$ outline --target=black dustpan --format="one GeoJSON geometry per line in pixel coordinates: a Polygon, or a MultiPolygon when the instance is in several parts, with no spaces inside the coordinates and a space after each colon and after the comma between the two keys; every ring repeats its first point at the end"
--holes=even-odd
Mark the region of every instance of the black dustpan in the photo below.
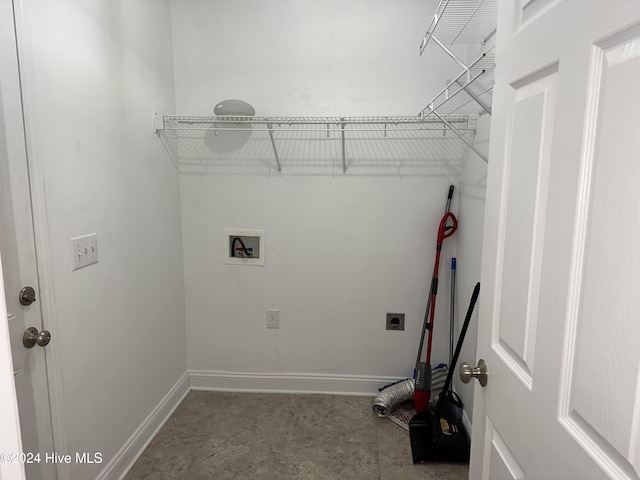
{"type": "Polygon", "coordinates": [[[424,411],[417,414],[410,420],[409,426],[413,463],[440,462],[465,463],[469,461],[470,451],[470,439],[462,421],[462,403],[457,395],[450,389],[453,374],[479,292],[481,283],[477,283],[474,290],[447,377],[444,387],[435,408],[434,412],[424,411]]]}
{"type": "Polygon", "coordinates": [[[469,461],[470,449],[470,441],[465,428],[461,421],[452,421],[428,411],[416,414],[410,421],[409,425],[413,463],[441,462],[458,463],[465,463],[469,461]]]}

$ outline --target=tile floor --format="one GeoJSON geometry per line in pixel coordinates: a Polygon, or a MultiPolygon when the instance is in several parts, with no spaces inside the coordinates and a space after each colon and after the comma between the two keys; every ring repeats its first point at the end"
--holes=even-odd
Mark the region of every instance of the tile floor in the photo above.
{"type": "Polygon", "coordinates": [[[409,433],[386,419],[377,418],[372,411],[372,397],[235,393],[191,391],[169,419],[127,475],[124,480],[225,480],[230,479],[255,480],[329,480],[333,479],[400,480],[462,480],[468,478],[468,466],[439,464],[412,465],[409,433]]]}

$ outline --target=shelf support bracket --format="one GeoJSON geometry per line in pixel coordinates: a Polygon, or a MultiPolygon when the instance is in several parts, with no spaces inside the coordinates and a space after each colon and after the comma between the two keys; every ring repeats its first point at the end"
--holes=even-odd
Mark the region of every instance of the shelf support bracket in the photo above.
{"type": "Polygon", "coordinates": [[[345,125],[344,118],[341,118],[342,121],[341,126],[341,133],[342,155],[342,160],[343,174],[346,173],[346,154],[345,133],[345,125]]]}
{"type": "Polygon", "coordinates": [[[457,136],[473,151],[486,163],[488,163],[488,158],[482,153],[470,142],[465,138],[463,134],[459,131],[449,122],[440,115],[434,110],[430,113],[432,113],[439,119],[457,136]]]}
{"type": "Polygon", "coordinates": [[[468,66],[464,65],[464,70],[445,86],[429,103],[420,113],[421,115],[428,109],[432,111],[441,107],[462,90],[470,94],[467,88],[470,84],[476,81],[481,75],[486,74],[484,69],[472,77],[470,69],[480,62],[487,55],[484,53],[470,64],[468,66]],[[456,84],[463,86],[450,95],[449,93],[449,89],[456,84]],[[445,98],[438,106],[434,106],[434,104],[444,93],[445,98]],[[467,81],[464,84],[460,78],[466,76],[467,81]]]}
{"type": "Polygon", "coordinates": [[[164,120],[162,115],[159,116],[157,112],[154,112],[154,114],[152,122],[153,133],[158,134],[159,130],[163,130],[164,124],[164,120]]]}
{"type": "Polygon", "coordinates": [[[469,66],[459,59],[457,55],[456,55],[434,36],[432,35],[431,37],[438,46],[449,56],[462,68],[467,71],[469,70],[469,66]]]}
{"type": "Polygon", "coordinates": [[[461,86],[468,95],[487,113],[491,116],[491,106],[488,105],[468,88],[468,85],[464,85],[459,79],[456,79],[456,83],[461,86]]]}
{"type": "Polygon", "coordinates": [[[276,146],[274,138],[273,131],[272,123],[268,122],[267,125],[268,130],[276,162],[277,166],[277,171],[282,174],[282,170],[279,157],[276,146]]]}

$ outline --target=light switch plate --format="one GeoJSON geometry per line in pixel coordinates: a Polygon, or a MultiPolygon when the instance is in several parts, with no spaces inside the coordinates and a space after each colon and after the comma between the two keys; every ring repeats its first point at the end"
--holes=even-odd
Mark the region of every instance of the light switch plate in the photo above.
{"type": "Polygon", "coordinates": [[[76,270],[98,262],[97,233],[93,233],[87,235],[71,238],[72,270],[76,270]]]}

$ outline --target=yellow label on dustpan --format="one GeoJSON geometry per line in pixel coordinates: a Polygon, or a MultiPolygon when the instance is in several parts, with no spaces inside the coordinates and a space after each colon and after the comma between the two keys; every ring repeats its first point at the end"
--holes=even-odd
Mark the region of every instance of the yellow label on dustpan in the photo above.
{"type": "Polygon", "coordinates": [[[450,427],[448,422],[444,418],[440,418],[440,422],[442,433],[445,435],[451,435],[450,427]]]}

